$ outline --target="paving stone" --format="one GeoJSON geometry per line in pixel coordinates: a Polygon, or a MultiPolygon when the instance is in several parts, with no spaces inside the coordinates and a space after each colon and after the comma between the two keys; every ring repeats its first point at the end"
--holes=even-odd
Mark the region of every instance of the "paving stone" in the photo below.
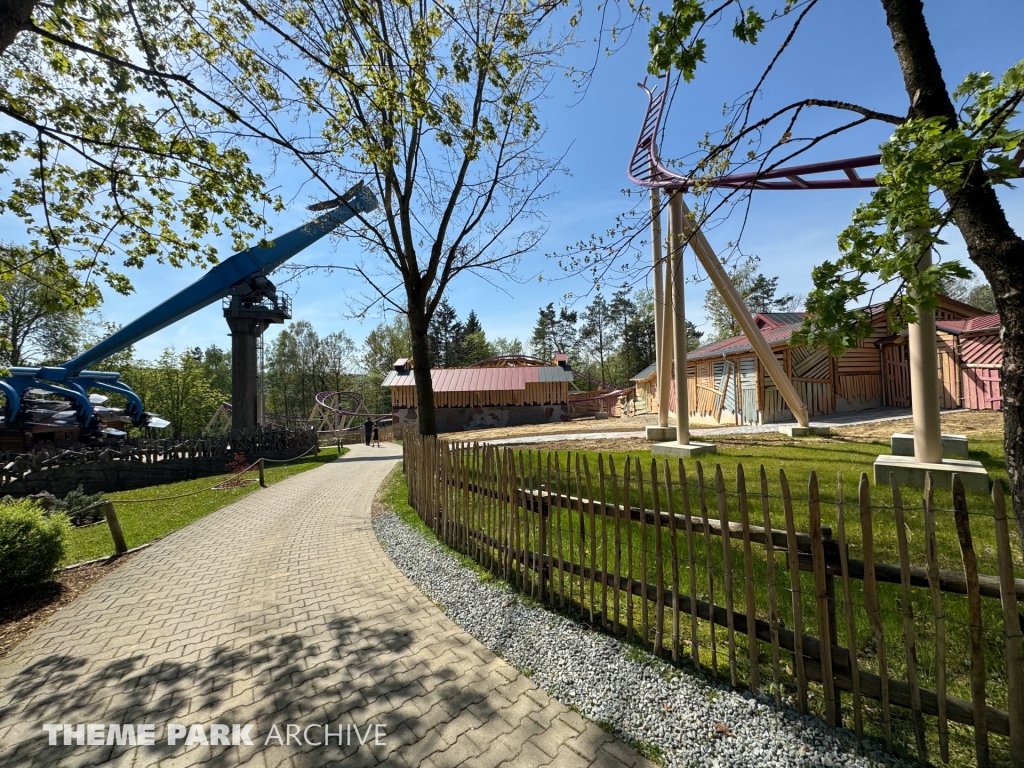
{"type": "Polygon", "coordinates": [[[623,744],[608,745],[603,733],[566,709],[457,626],[398,571],[377,543],[370,522],[371,502],[377,488],[402,455],[395,445],[375,450],[356,445],[347,457],[263,489],[170,535],[134,557],[53,616],[0,663],[0,766],[26,768],[35,765],[121,765],[132,768],[237,765],[262,768],[380,765],[403,768],[587,765],[567,744],[574,744],[586,754],[628,765],[648,765],[623,744]],[[55,754],[41,735],[43,722],[155,723],[158,747],[68,747],[55,754]],[[387,728],[386,746],[358,745],[263,744],[274,723],[283,730],[287,724],[328,723],[332,729],[380,724],[387,728]],[[166,727],[170,724],[251,723],[252,747],[166,746],[166,727]]]}

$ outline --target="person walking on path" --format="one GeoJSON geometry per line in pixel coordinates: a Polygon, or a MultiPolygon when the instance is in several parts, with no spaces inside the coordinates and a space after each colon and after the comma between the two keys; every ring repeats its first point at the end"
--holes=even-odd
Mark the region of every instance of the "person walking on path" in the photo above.
{"type": "Polygon", "coordinates": [[[374,424],[372,420],[368,417],[364,424],[364,442],[366,446],[371,446],[371,440],[374,428],[374,424]]]}
{"type": "Polygon", "coordinates": [[[380,447],[379,428],[379,424],[376,422],[374,422],[372,430],[372,443],[375,444],[375,447],[380,447]]]}

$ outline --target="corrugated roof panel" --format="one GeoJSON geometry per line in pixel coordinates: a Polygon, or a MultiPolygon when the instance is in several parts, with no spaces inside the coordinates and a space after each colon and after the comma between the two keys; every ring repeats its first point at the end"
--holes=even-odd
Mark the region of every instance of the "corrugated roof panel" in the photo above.
{"type": "Polygon", "coordinates": [[[571,371],[567,371],[559,367],[543,367],[537,369],[538,373],[538,381],[547,383],[554,382],[568,382],[573,380],[573,375],[571,371]]]}
{"type": "Polygon", "coordinates": [[[1001,326],[999,314],[990,314],[972,318],[968,320],[967,331],[976,331],[993,329],[997,329],[1001,326]]]}
{"type": "MultiPolygon", "coordinates": [[[[521,367],[499,368],[438,369],[430,371],[434,392],[473,391],[506,391],[523,390],[528,382],[572,382],[574,373],[557,366],[523,366],[521,367]]],[[[391,370],[382,382],[382,386],[415,386],[415,375],[410,371],[404,375],[391,370]]]]}
{"type": "Polygon", "coordinates": [[[648,366],[630,379],[632,381],[639,381],[646,380],[654,374],[656,370],[657,363],[653,363],[648,366]]]}

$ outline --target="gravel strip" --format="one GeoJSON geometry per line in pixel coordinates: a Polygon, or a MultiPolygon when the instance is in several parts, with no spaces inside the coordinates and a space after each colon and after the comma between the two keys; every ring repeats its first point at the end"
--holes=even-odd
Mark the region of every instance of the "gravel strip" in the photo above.
{"type": "Polygon", "coordinates": [[[886,754],[876,742],[859,742],[851,731],[829,729],[820,719],[774,709],[770,699],[758,699],[748,692],[737,692],[692,673],[665,664],[646,653],[533,604],[526,604],[505,584],[481,581],[477,571],[465,566],[435,540],[408,526],[393,512],[376,517],[373,527],[385,550],[401,571],[446,612],[453,620],[562,703],[573,708],[668,766],[749,766],[753,768],[772,766],[913,766],[886,754]]]}

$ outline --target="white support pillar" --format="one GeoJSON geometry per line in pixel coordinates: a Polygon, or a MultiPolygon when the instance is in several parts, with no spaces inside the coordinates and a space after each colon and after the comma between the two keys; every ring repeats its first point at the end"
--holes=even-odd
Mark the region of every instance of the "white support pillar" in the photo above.
{"type": "MultiPolygon", "coordinates": [[[[939,383],[935,312],[918,309],[918,321],[908,325],[909,362],[911,385],[911,402],[913,419],[914,457],[917,462],[930,463],[941,463],[943,455],[939,401],[939,383]]],[[[918,272],[931,267],[932,257],[930,249],[918,262],[918,272]]]]}
{"type": "MultiPolygon", "coordinates": [[[[913,423],[913,456],[906,455],[910,436],[895,433],[892,438],[893,455],[879,455],[874,464],[875,484],[887,486],[892,479],[899,485],[923,487],[928,474],[939,487],[949,487],[953,474],[958,475],[965,488],[976,493],[988,493],[990,485],[988,474],[981,462],[967,459],[966,439],[959,436],[943,436],[941,432],[940,411],[940,387],[935,312],[918,310],[918,321],[908,325],[909,366],[913,423]],[[944,457],[944,441],[949,449],[956,447],[944,457]]],[[[919,271],[929,268],[932,263],[932,254],[930,250],[920,258],[917,267],[919,271]]]]}
{"type": "Polygon", "coordinates": [[[752,316],[702,231],[691,222],[688,208],[680,197],[683,230],[690,238],[690,243],[712,282],[722,297],[767,372],[772,379],[800,426],[805,429],[809,428],[808,410],[799,394],[772,351],[770,346],[755,323],[752,316]]]}
{"type": "Polygon", "coordinates": [[[662,249],[663,239],[661,223],[661,203],[659,190],[651,189],[653,276],[655,323],[656,376],[659,406],[658,423],[661,431],[668,427],[671,366],[671,347],[672,331],[669,313],[670,300],[666,287],[666,281],[671,286],[671,271],[665,276],[663,253],[662,249]]]}
{"type": "Polygon", "coordinates": [[[688,445],[690,441],[687,375],[686,344],[686,327],[684,295],[683,246],[684,237],[683,232],[684,204],[681,192],[672,190],[669,203],[669,271],[671,275],[673,350],[676,392],[676,441],[678,445],[688,445]]]}
{"type": "MultiPolygon", "coordinates": [[[[669,234],[667,247],[666,304],[671,300],[671,312],[663,325],[664,342],[659,355],[659,367],[663,362],[666,369],[669,360],[674,361],[676,422],[675,441],[659,443],[651,446],[652,455],[670,457],[692,457],[716,452],[716,445],[690,441],[687,374],[686,325],[684,297],[683,247],[685,236],[685,206],[680,191],[671,191],[669,201],[669,234]]],[[[666,374],[666,394],[669,379],[666,374]]]]}

